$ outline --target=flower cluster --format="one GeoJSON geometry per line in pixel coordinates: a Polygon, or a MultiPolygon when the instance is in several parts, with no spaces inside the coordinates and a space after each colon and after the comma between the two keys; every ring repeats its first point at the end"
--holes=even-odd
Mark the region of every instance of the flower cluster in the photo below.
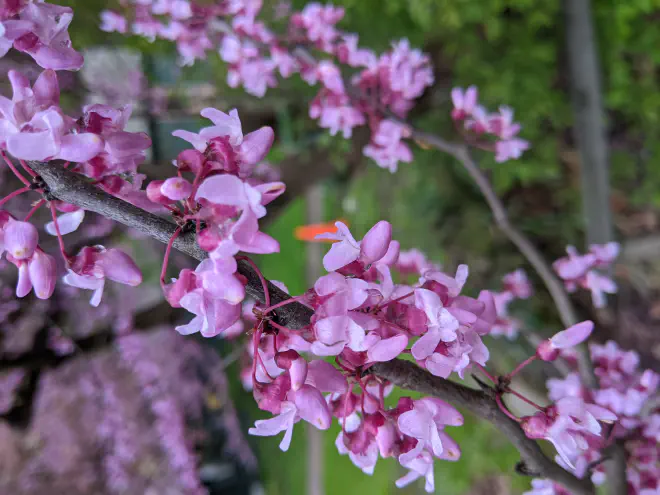
{"type": "MultiPolygon", "coordinates": [[[[433,70],[428,56],[410,46],[406,39],[393,43],[390,50],[380,55],[358,46],[358,36],[338,30],[337,25],[344,16],[344,8],[312,2],[290,16],[286,35],[278,35],[258,19],[262,6],[260,1],[239,0],[212,5],[187,0],[167,1],[134,0],[130,6],[124,5],[124,13],[107,10],[102,13],[102,29],[109,32],[134,33],[152,41],[159,38],[175,42],[183,64],[192,64],[195,60],[205,58],[208,51],[215,50],[228,65],[228,84],[232,87],[242,86],[246,92],[262,98],[268,89],[277,86],[279,77],[288,78],[297,73],[309,84],[321,87],[310,104],[309,115],[333,135],[341,132],[345,138],[350,138],[355,127],[368,124],[371,130],[371,141],[362,151],[380,166],[394,172],[399,162],[412,162],[412,153],[405,140],[411,137],[409,128],[398,119],[404,119],[416,100],[434,81],[433,70]]],[[[488,117],[488,131],[500,138],[496,145],[498,162],[518,157],[529,144],[515,137],[520,125],[511,123],[511,111],[503,108],[500,114],[488,117]]]]}
{"type": "Polygon", "coordinates": [[[580,287],[591,291],[593,304],[598,308],[604,307],[606,303],[606,293],[611,294],[616,293],[617,289],[616,283],[608,277],[597,270],[610,267],[618,255],[620,248],[618,243],[612,242],[604,245],[591,245],[588,253],[581,255],[572,245],[566,248],[567,256],[556,260],[553,264],[554,270],[564,282],[565,286],[569,292],[573,292],[580,287]]]}
{"type": "Polygon", "coordinates": [[[83,63],[83,56],[72,48],[68,29],[73,17],[73,12],[71,8],[50,4],[37,0],[11,0],[0,5],[0,57],[4,56],[10,48],[29,54],[38,65],[46,69],[63,70],[79,70],[83,63]]]}
{"type": "MultiPolygon", "coordinates": [[[[513,109],[502,105],[497,113],[489,113],[483,106],[478,104],[478,94],[476,86],[471,86],[465,90],[456,87],[451,91],[451,96],[454,107],[452,117],[455,122],[463,122],[464,131],[469,133],[466,137],[478,139],[484,137],[490,137],[495,139],[494,149],[496,161],[500,163],[513,159],[519,158],[525,150],[529,149],[529,143],[517,136],[520,130],[521,126],[513,121],[513,109]]],[[[490,149],[490,143],[481,143],[477,141],[475,144],[490,149]]]]}
{"type": "MultiPolygon", "coordinates": [[[[13,99],[0,96],[0,151],[4,160],[25,186],[3,199],[1,204],[18,195],[34,190],[45,192],[26,161],[66,160],[71,169],[96,180],[100,187],[132,202],[146,201],[146,194],[139,191],[139,184],[126,181],[120,174],[136,177],[137,166],[145,159],[144,151],[152,144],[146,134],[123,131],[131,112],[130,106],[119,110],[105,105],[92,105],[84,108],[82,117],[77,120],[65,114],[59,106],[60,94],[57,76],[53,70],[44,70],[32,87],[25,75],[13,70],[7,74],[13,90],[13,99]],[[23,169],[35,178],[33,185],[16,170],[7,153],[19,160],[23,169]]],[[[105,278],[129,285],[138,285],[142,279],[141,273],[130,258],[121,251],[100,246],[84,247],[77,256],[70,256],[65,252],[62,236],[76,231],[84,219],[84,210],[69,204],[51,199],[50,204],[53,221],[45,225],[45,230],[58,238],[68,273],[63,279],[65,283],[76,287],[95,290],[92,305],[99,305],[105,278]],[[63,212],[58,218],[56,211],[63,212]]],[[[15,220],[7,211],[0,211],[0,222],[3,252],[7,251],[7,257],[19,270],[17,297],[24,297],[34,288],[36,296],[44,300],[52,295],[57,275],[56,260],[38,247],[38,230],[28,219],[46,201],[42,199],[24,221],[15,220]]]]}
{"type": "Polygon", "coordinates": [[[521,268],[508,274],[503,277],[503,291],[499,292],[493,292],[497,314],[497,319],[490,333],[491,336],[505,336],[509,339],[514,339],[518,334],[521,323],[518,319],[509,315],[509,304],[517,299],[528,299],[533,293],[532,287],[528,280],[526,273],[521,268]]]}
{"type": "Polygon", "coordinates": [[[280,182],[262,182],[253,172],[269,151],[274,137],[271,127],[263,127],[244,136],[237,111],[233,110],[228,114],[212,108],[202,110],[202,115],[213,122],[213,126],[204,128],[197,134],[186,131],[174,131],[174,135],[187,141],[194,147],[179,154],[174,163],[177,168],[177,176],[163,181],[152,181],[147,188],[147,196],[152,202],[161,204],[169,208],[181,226],[171,241],[187,226],[196,230],[198,245],[210,255],[195,270],[185,269],[170,284],[165,284],[166,257],[161,278],[168,301],[175,307],[183,307],[196,316],[190,323],[176,328],[181,334],[199,333],[207,337],[214,336],[231,328],[239,319],[245,294],[244,281],[237,273],[237,263],[235,255],[240,251],[262,255],[279,251],[279,242],[259,230],[258,220],[267,214],[264,206],[284,192],[284,184],[280,182]],[[193,176],[192,183],[185,178],[186,173],[193,176]]]}
{"type": "MultiPolygon", "coordinates": [[[[555,430],[550,434],[561,456],[557,461],[581,477],[588,476],[598,486],[607,480],[603,464],[597,462],[602,456],[602,450],[608,445],[604,439],[593,435],[601,428],[595,420],[616,416],[620,419],[608,433],[610,440],[618,440],[625,448],[627,465],[628,493],[635,495],[651,495],[660,491],[660,472],[658,468],[658,444],[660,440],[660,408],[651,401],[659,391],[660,376],[651,370],[640,371],[639,366],[639,356],[633,351],[624,351],[611,341],[603,345],[590,345],[590,351],[600,389],[591,391],[584,387],[577,372],[573,372],[562,379],[550,379],[547,384],[550,398],[557,403],[556,412],[560,418],[550,429],[555,430]],[[567,432],[581,432],[571,440],[567,432]]],[[[566,493],[563,488],[548,480],[533,480],[533,490],[526,495],[562,495],[566,493]]],[[[561,351],[571,361],[571,352],[561,351]]]]}

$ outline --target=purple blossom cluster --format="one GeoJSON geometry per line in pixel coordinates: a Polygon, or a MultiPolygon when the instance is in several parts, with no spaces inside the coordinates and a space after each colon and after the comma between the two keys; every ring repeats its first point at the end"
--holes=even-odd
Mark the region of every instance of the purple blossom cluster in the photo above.
{"type": "Polygon", "coordinates": [[[39,1],[27,0],[7,0],[0,3],[0,57],[2,57],[12,48],[30,55],[38,65],[46,69],[63,70],[79,70],[83,63],[83,56],[72,48],[68,31],[68,27],[73,17],[73,9],[39,1]]]}
{"type": "Polygon", "coordinates": [[[497,314],[497,319],[490,333],[491,336],[504,336],[511,340],[517,337],[521,325],[521,321],[509,314],[509,304],[518,299],[527,299],[531,297],[533,293],[533,289],[524,270],[519,269],[507,274],[503,278],[503,291],[493,293],[497,314]]]}
{"type": "Polygon", "coordinates": [[[617,285],[613,280],[599,271],[610,267],[619,254],[620,247],[618,243],[613,242],[603,245],[591,245],[588,253],[581,255],[572,245],[566,248],[567,256],[557,260],[552,264],[555,271],[563,281],[568,291],[573,293],[578,287],[591,290],[593,305],[598,308],[604,307],[606,303],[606,294],[616,293],[617,285]]]}
{"type": "MultiPolygon", "coordinates": [[[[434,459],[455,461],[460,457],[460,448],[445,431],[446,426],[461,426],[463,419],[453,407],[438,399],[404,397],[392,408],[385,403],[392,386],[374,375],[363,374],[374,363],[389,361],[403,354],[410,354],[417,363],[434,375],[446,378],[455,372],[461,377],[470,369],[483,369],[490,355],[481,338],[489,334],[497,323],[494,296],[485,290],[475,299],[460,294],[467,278],[467,266],[461,265],[454,276],[442,272],[417,251],[407,252],[400,261],[399,243],[392,239],[390,223],[380,221],[358,242],[344,224],[337,222],[337,233],[320,235],[335,242],[323,259],[323,265],[329,273],[319,278],[312,289],[303,295],[269,307],[251,304],[246,318],[254,327],[241,377],[246,388],[252,391],[260,408],[273,414],[272,418],[258,421],[249,433],[260,436],[284,434],[279,448],[288,450],[295,424],[302,420],[321,430],[328,430],[334,416],[343,428],[335,443],[340,454],[347,454],[353,463],[366,474],[372,474],[379,458],[393,457],[410,472],[396,483],[401,486],[423,477],[427,491],[434,491],[433,468],[434,459]],[[310,324],[303,329],[293,331],[266,318],[269,312],[293,301],[301,302],[315,309],[310,324]],[[391,274],[400,267],[402,275],[419,272],[418,283],[411,285],[394,283],[391,274]],[[334,359],[335,366],[327,362],[328,357],[334,359]]],[[[575,406],[559,401],[532,417],[518,419],[532,438],[562,439],[556,443],[559,452],[582,431],[559,425],[549,434],[550,425],[579,411],[582,419],[592,419],[592,434],[600,433],[600,421],[614,421],[618,417],[607,409],[594,405],[575,406]],[[540,430],[541,414],[545,429],[540,430]]],[[[555,360],[562,349],[568,349],[586,340],[593,329],[593,322],[586,321],[559,333],[540,345],[536,355],[521,364],[509,377],[535,359],[555,360]]],[[[522,298],[531,296],[531,288],[522,271],[505,276],[505,290],[522,298]]]]}
{"type": "MultiPolygon", "coordinates": [[[[412,162],[412,152],[405,140],[411,137],[410,129],[402,121],[422,94],[434,81],[433,69],[428,56],[411,47],[407,39],[393,43],[390,50],[380,55],[358,45],[359,38],[356,34],[343,32],[336,26],[344,16],[344,8],[312,2],[299,11],[290,13],[288,28],[285,33],[275,32],[258,18],[262,8],[262,0],[235,0],[212,4],[186,0],[123,1],[122,12],[107,10],[102,13],[102,29],[109,32],[132,33],[153,41],[158,38],[175,42],[184,66],[206,57],[208,52],[217,51],[224,62],[228,64],[228,84],[232,87],[242,86],[248,93],[262,98],[268,89],[278,85],[278,76],[285,79],[297,73],[310,85],[317,85],[321,88],[310,104],[309,115],[333,135],[341,132],[344,138],[350,138],[355,127],[368,124],[371,130],[371,141],[362,151],[380,166],[395,172],[399,162],[412,162]]],[[[482,110],[485,127],[471,126],[476,134],[491,133],[499,138],[495,145],[496,157],[499,162],[517,158],[529,147],[527,142],[515,137],[521,126],[512,122],[512,111],[503,107],[498,115],[487,116],[481,107],[476,106],[476,91],[463,98],[459,88],[451,93],[460,106],[463,117],[475,118],[482,110]]]]}
{"type": "MultiPolygon", "coordinates": [[[[589,476],[597,486],[607,481],[603,464],[599,462],[609,442],[617,441],[625,447],[628,485],[628,493],[632,495],[652,495],[660,492],[660,475],[658,471],[660,434],[660,407],[652,400],[659,390],[660,376],[649,369],[643,371],[639,370],[639,356],[633,351],[623,351],[614,342],[610,341],[603,345],[590,344],[590,351],[600,388],[592,392],[584,387],[577,372],[573,372],[562,379],[550,379],[547,383],[550,399],[555,401],[557,418],[548,429],[549,438],[558,448],[559,456],[557,461],[580,477],[589,476]],[[609,430],[605,436],[600,435],[599,426],[594,420],[602,416],[607,410],[620,418],[609,430]],[[573,432],[573,441],[566,435],[566,431],[573,432]]],[[[564,488],[548,480],[539,480],[532,481],[533,489],[525,495],[564,495],[568,493],[564,488]]],[[[571,351],[561,353],[571,360],[571,351]]]]}
{"type": "Polygon", "coordinates": [[[452,117],[455,122],[463,122],[463,128],[467,139],[474,140],[473,145],[492,150],[493,146],[490,142],[480,142],[483,137],[495,138],[494,149],[496,161],[500,163],[513,159],[518,159],[525,150],[529,149],[529,143],[517,136],[521,128],[520,124],[513,121],[513,109],[502,105],[498,112],[491,114],[482,106],[478,104],[478,94],[476,86],[471,86],[465,90],[458,88],[454,88],[451,93],[453,105],[452,117]]]}

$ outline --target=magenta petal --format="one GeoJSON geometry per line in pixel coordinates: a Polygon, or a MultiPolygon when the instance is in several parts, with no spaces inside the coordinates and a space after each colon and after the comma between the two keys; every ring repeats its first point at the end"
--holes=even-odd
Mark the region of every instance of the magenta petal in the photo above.
{"type": "Polygon", "coordinates": [[[116,282],[132,286],[138,286],[142,281],[142,275],[140,270],[132,259],[125,253],[117,249],[108,249],[100,255],[99,264],[103,271],[105,277],[116,282]]]}
{"type": "Polygon", "coordinates": [[[185,179],[177,177],[173,177],[164,181],[160,188],[162,194],[171,200],[178,201],[188,198],[192,192],[192,185],[185,179]]]}
{"type": "Polygon", "coordinates": [[[328,253],[323,257],[323,265],[327,272],[331,272],[339,269],[358,259],[360,255],[360,249],[357,247],[346,241],[340,241],[332,245],[328,253]]]}
{"type": "Polygon", "coordinates": [[[327,403],[319,390],[309,385],[305,385],[298,390],[294,392],[294,403],[298,409],[298,413],[302,419],[322,430],[326,430],[330,427],[332,418],[327,403]]]}
{"type": "Polygon", "coordinates": [[[38,103],[42,107],[59,106],[60,93],[57,76],[54,70],[45,70],[40,75],[35,82],[32,89],[38,103]]]}
{"type": "Polygon", "coordinates": [[[204,138],[197,134],[188,131],[182,130],[179,130],[172,132],[172,136],[178,137],[192,144],[197,151],[204,152],[207,147],[207,142],[204,138]]]}
{"type": "Polygon", "coordinates": [[[108,135],[106,138],[106,151],[116,157],[128,157],[144,150],[151,146],[151,140],[147,134],[142,132],[136,133],[121,131],[108,135]]]}
{"type": "Polygon", "coordinates": [[[286,187],[283,182],[271,182],[269,183],[255,185],[254,188],[261,193],[261,204],[265,206],[281,195],[285,192],[286,187]]]}
{"type": "Polygon", "coordinates": [[[422,335],[412,347],[412,355],[418,360],[424,359],[432,355],[441,340],[441,336],[437,327],[433,327],[428,330],[426,334],[422,335]]]}
{"type": "Polygon", "coordinates": [[[235,206],[242,208],[248,206],[248,200],[245,188],[245,183],[237,177],[232,175],[225,174],[223,175],[215,175],[203,181],[196,194],[195,199],[206,199],[211,202],[217,204],[235,206]]]}
{"type": "Polygon", "coordinates": [[[255,164],[261,161],[266,157],[272,145],[274,138],[274,133],[272,128],[265,126],[245,136],[240,147],[240,154],[241,160],[244,164],[251,165],[255,164]]]}
{"type": "Polygon", "coordinates": [[[594,329],[594,322],[588,320],[572,326],[567,329],[556,334],[550,339],[553,347],[557,349],[565,349],[573,347],[581,343],[586,340],[594,329]]]}
{"type": "Polygon", "coordinates": [[[7,149],[11,155],[19,159],[28,160],[44,161],[56,155],[59,149],[58,145],[50,131],[40,131],[31,133],[23,132],[10,136],[7,140],[7,149]]]}
{"type": "Polygon", "coordinates": [[[22,261],[18,268],[18,279],[16,289],[16,296],[20,298],[25,297],[32,289],[32,284],[30,278],[28,264],[22,261]]]}
{"type": "Polygon", "coordinates": [[[381,340],[367,351],[367,356],[370,362],[384,362],[389,361],[397,357],[406,347],[408,343],[408,339],[405,335],[401,334],[390,338],[381,340]]]}
{"type": "Polygon", "coordinates": [[[321,360],[315,360],[308,363],[306,382],[310,385],[316,388],[322,392],[343,393],[347,391],[347,381],[343,374],[328,362],[321,360]]]}
{"type": "MultiPolygon", "coordinates": [[[[61,235],[65,235],[76,231],[83,221],[85,216],[85,211],[81,209],[72,212],[63,214],[57,217],[57,223],[61,235]]],[[[45,225],[45,229],[48,234],[55,236],[57,232],[55,228],[55,224],[52,220],[45,225]]]]}
{"type": "Polygon", "coordinates": [[[386,221],[380,221],[371,228],[364,237],[360,245],[360,260],[367,265],[374,263],[384,257],[388,250],[391,241],[392,231],[391,224],[386,221]]]}
{"type": "Polygon", "coordinates": [[[79,134],[67,134],[62,137],[60,143],[60,150],[56,156],[63,160],[79,163],[85,162],[91,159],[103,151],[104,143],[103,139],[98,135],[91,133],[83,133],[79,134]]]}
{"type": "Polygon", "coordinates": [[[305,382],[307,375],[308,367],[308,363],[303,357],[299,357],[292,361],[289,369],[289,373],[291,380],[291,386],[294,391],[300,389],[305,382]]]}
{"type": "Polygon", "coordinates": [[[28,264],[29,277],[34,289],[36,296],[40,299],[48,299],[52,294],[55,288],[57,273],[57,267],[55,259],[42,251],[37,250],[28,264]]]}
{"type": "Polygon", "coordinates": [[[16,260],[23,260],[32,257],[38,244],[38,233],[36,227],[28,222],[11,220],[5,225],[4,232],[4,240],[5,248],[16,260]]]}

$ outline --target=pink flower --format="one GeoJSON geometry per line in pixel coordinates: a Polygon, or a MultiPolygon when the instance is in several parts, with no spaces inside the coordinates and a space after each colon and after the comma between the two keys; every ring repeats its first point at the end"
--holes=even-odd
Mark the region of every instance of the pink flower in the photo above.
{"type": "Polygon", "coordinates": [[[4,248],[15,260],[26,260],[32,257],[38,246],[38,233],[36,227],[28,222],[17,221],[10,218],[4,226],[4,248]]]}
{"type": "Polygon", "coordinates": [[[281,412],[275,417],[265,420],[257,420],[254,427],[248,430],[249,434],[257,436],[273,436],[285,431],[285,434],[279,446],[282,451],[288,451],[291,442],[294,423],[300,420],[297,417],[297,408],[295,404],[287,401],[282,403],[281,412]]]}
{"type": "Polygon", "coordinates": [[[102,23],[100,27],[101,30],[107,32],[117,32],[122,34],[126,33],[128,28],[127,21],[125,17],[113,11],[109,10],[105,10],[100,13],[102,23]]]}
{"type": "Polygon", "coordinates": [[[620,244],[615,242],[611,242],[603,245],[590,245],[589,250],[595,257],[596,266],[607,266],[612,263],[618,257],[620,250],[620,244]]]}
{"type": "Polygon", "coordinates": [[[596,256],[593,254],[580,255],[573,246],[568,246],[566,249],[568,256],[557,260],[553,264],[553,268],[562,280],[574,280],[586,275],[586,272],[592,267],[596,260],[596,256]]]}
{"type": "Polygon", "coordinates": [[[169,178],[164,181],[160,188],[163,195],[173,201],[180,201],[188,198],[192,192],[192,185],[185,179],[177,177],[169,178]]]}
{"type": "Polygon", "coordinates": [[[316,239],[327,239],[340,241],[333,244],[329,252],[325,255],[323,260],[324,268],[329,272],[338,270],[345,266],[357,261],[365,267],[377,262],[387,254],[391,240],[391,226],[389,222],[381,221],[372,227],[361,242],[357,242],[346,225],[341,222],[335,222],[338,232],[333,234],[319,234],[316,239]]]}
{"type": "Polygon", "coordinates": [[[454,88],[451,92],[451,97],[454,108],[451,113],[452,118],[458,121],[466,119],[468,116],[472,115],[477,103],[478,93],[476,86],[470,86],[464,92],[462,88],[454,88]]]}
{"type": "Polygon", "coordinates": [[[512,159],[517,159],[521,157],[523,152],[524,151],[530,148],[529,142],[525,140],[517,138],[512,138],[512,139],[497,141],[495,145],[496,152],[495,159],[497,163],[502,163],[512,159]]]}
{"type": "Polygon", "coordinates": [[[424,452],[417,457],[402,464],[403,468],[404,467],[410,470],[405,476],[396,480],[396,486],[402,488],[422,477],[425,479],[425,489],[427,493],[432,493],[435,491],[433,461],[432,457],[428,452],[424,452]]]}
{"type": "Polygon", "coordinates": [[[188,324],[175,327],[176,330],[183,335],[188,335],[199,332],[203,337],[213,337],[218,335],[229,328],[236,322],[240,315],[240,304],[231,304],[225,300],[212,297],[209,292],[199,288],[187,293],[181,298],[180,303],[181,307],[196,315],[188,324]]]}
{"type": "MultiPolygon", "coordinates": [[[[72,212],[67,212],[57,217],[57,223],[61,235],[65,235],[76,231],[83,221],[85,216],[85,211],[81,209],[77,209],[72,212]]],[[[55,236],[57,232],[55,228],[55,222],[51,221],[45,225],[45,229],[48,234],[55,236]]]]}
{"type": "Polygon", "coordinates": [[[82,249],[72,262],[67,274],[62,280],[69,285],[80,288],[94,290],[90,304],[97,307],[100,303],[106,278],[125,285],[136,286],[142,282],[142,275],[139,269],[128,255],[117,249],[107,249],[102,246],[88,247],[82,249]]]}
{"type": "Polygon", "coordinates": [[[389,169],[391,172],[395,172],[399,161],[409,164],[412,160],[412,154],[409,148],[402,140],[408,133],[405,127],[390,120],[383,120],[378,125],[372,135],[372,142],[364,148],[363,153],[368,157],[372,158],[380,167],[389,169]]]}
{"type": "Polygon", "coordinates": [[[415,358],[419,360],[425,359],[435,352],[436,348],[441,341],[448,342],[456,340],[459,323],[457,319],[446,309],[443,306],[439,296],[434,292],[424,289],[415,289],[415,306],[425,312],[428,322],[428,327],[427,332],[412,346],[412,353],[415,358]]]}
{"type": "Polygon", "coordinates": [[[444,451],[442,440],[440,434],[445,425],[458,426],[463,425],[463,418],[452,406],[438,399],[429,398],[413,401],[413,409],[400,415],[398,419],[399,430],[404,434],[417,439],[417,444],[415,448],[399,457],[399,461],[404,465],[415,459],[425,448],[432,452],[436,457],[442,456],[444,451]]]}
{"type": "Polygon", "coordinates": [[[594,307],[601,308],[606,305],[606,299],[604,295],[606,293],[613,294],[617,292],[618,288],[617,284],[611,279],[592,270],[587,273],[583,285],[585,289],[591,290],[594,307]]]}
{"type": "Polygon", "coordinates": [[[511,292],[513,296],[522,299],[527,299],[532,295],[533,291],[532,287],[524,270],[520,269],[505,275],[503,278],[504,286],[504,290],[511,292]]]}
{"type": "Polygon", "coordinates": [[[83,57],[71,47],[71,41],[67,29],[73,18],[73,12],[71,8],[44,3],[37,3],[31,2],[19,14],[20,20],[30,22],[33,26],[30,31],[14,41],[14,48],[30,54],[38,65],[46,69],[63,70],[79,70],[83,63],[83,57]]]}
{"type": "Polygon", "coordinates": [[[590,335],[594,328],[594,322],[587,320],[572,326],[556,334],[549,339],[541,343],[537,349],[537,356],[544,361],[552,361],[558,357],[560,350],[569,349],[578,345],[585,341],[590,335]]]}

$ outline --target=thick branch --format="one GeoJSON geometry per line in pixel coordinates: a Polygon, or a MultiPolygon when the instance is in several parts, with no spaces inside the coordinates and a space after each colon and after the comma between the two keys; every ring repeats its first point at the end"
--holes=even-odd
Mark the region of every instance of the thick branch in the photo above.
{"type": "MultiPolygon", "coordinates": [[[[474,414],[490,422],[507,436],[519,451],[526,468],[542,477],[551,479],[565,486],[575,494],[584,495],[593,495],[594,489],[589,480],[581,480],[559,466],[545,456],[535,441],[528,439],[517,423],[506,417],[498,408],[492,397],[485,393],[431,375],[412,363],[396,360],[377,364],[372,368],[377,374],[401,387],[433,395],[470,410],[474,414]]],[[[168,241],[176,228],[174,224],[103,192],[77,175],[62,168],[54,163],[42,163],[32,162],[31,166],[38,172],[48,186],[50,193],[56,198],[105,216],[142,232],[164,243],[168,241]]],[[[276,310],[278,320],[290,328],[300,328],[309,324],[312,313],[311,309],[299,303],[291,303],[276,310]]],[[[187,233],[176,240],[174,248],[200,260],[207,256],[197,245],[193,235],[187,233]]],[[[263,291],[256,273],[246,264],[240,264],[239,271],[248,279],[247,290],[250,295],[263,302],[263,291]]],[[[287,294],[269,283],[271,298],[275,302],[290,298],[287,294]]]]}
{"type": "Polygon", "coordinates": [[[578,479],[548,458],[541,450],[538,444],[526,437],[519,425],[499,409],[492,395],[480,390],[471,389],[462,385],[434,376],[409,361],[396,360],[388,362],[375,364],[372,368],[373,372],[400,387],[440,398],[460,407],[467,409],[477,416],[491,423],[506,436],[519,452],[524,463],[526,471],[542,477],[551,479],[561,484],[574,494],[594,494],[594,487],[588,479],[578,479]]]}
{"type": "MultiPolygon", "coordinates": [[[[113,196],[92,185],[80,176],[66,170],[54,163],[30,162],[30,166],[39,174],[48,186],[50,193],[58,199],[104,216],[146,234],[163,243],[167,243],[178,226],[168,220],[143,210],[123,200],[113,196]]],[[[248,282],[246,289],[248,295],[264,303],[264,293],[258,276],[248,263],[239,260],[239,273],[247,278],[248,282]]],[[[198,260],[204,260],[208,255],[196,243],[194,231],[179,236],[174,243],[174,248],[198,260]]],[[[298,313],[305,314],[308,322],[313,310],[301,305],[295,316],[289,304],[277,312],[278,323],[293,328],[301,328],[294,316],[299,317],[298,313]]],[[[288,294],[268,282],[269,293],[273,304],[289,298],[288,294]]]]}

